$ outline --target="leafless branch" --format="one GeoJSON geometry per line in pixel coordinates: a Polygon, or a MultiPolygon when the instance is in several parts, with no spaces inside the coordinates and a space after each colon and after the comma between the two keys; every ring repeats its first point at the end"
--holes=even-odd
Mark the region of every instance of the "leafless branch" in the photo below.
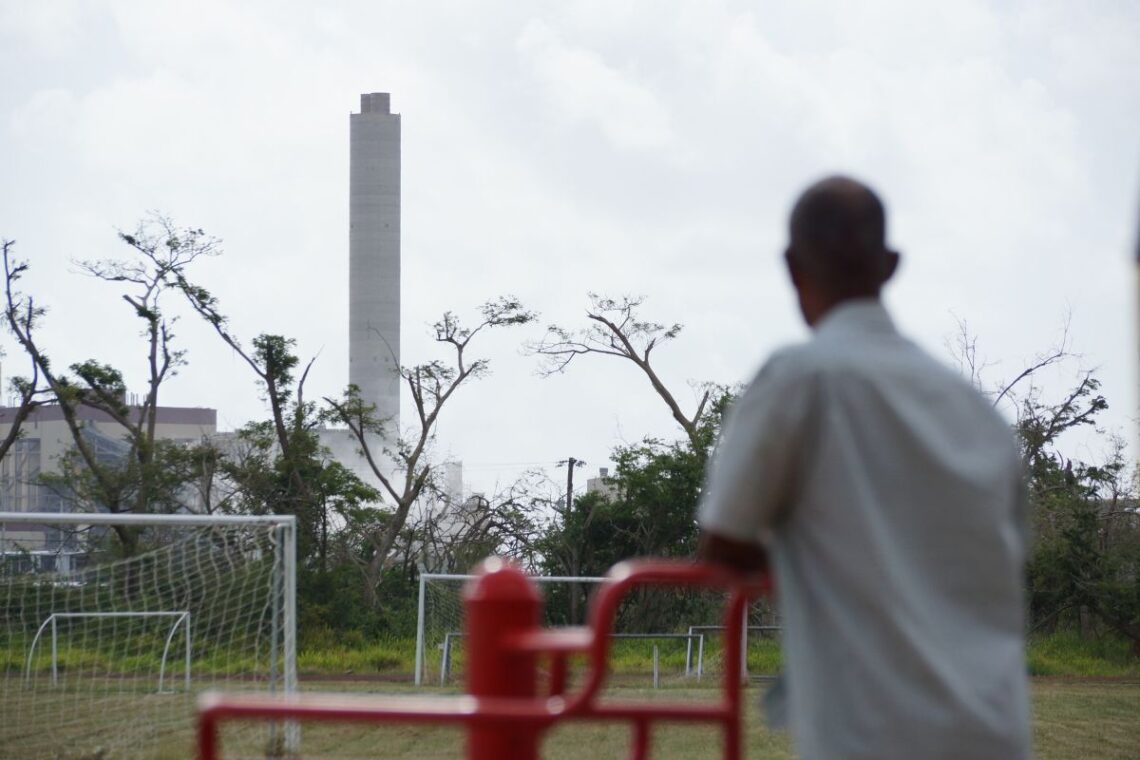
{"type": "Polygon", "coordinates": [[[441,410],[462,385],[487,374],[490,365],[486,358],[471,359],[468,355],[469,346],[476,335],[488,329],[529,323],[536,317],[516,299],[508,296],[486,302],[479,311],[482,320],[467,328],[453,312],[446,312],[433,327],[436,341],[448,349],[450,357],[399,368],[399,375],[409,391],[416,414],[417,426],[406,436],[398,435],[393,443],[389,420],[376,419],[376,407],[360,397],[358,388],[350,387],[341,400],[325,398],[332,419],[347,427],[355,439],[359,450],[374,475],[396,508],[366,536],[374,551],[365,571],[369,594],[373,593],[383,567],[406,524],[411,507],[433,483],[434,469],[428,455],[441,410]],[[381,458],[384,454],[396,464],[396,473],[391,473],[381,458]],[[395,449],[373,450],[392,443],[395,449]]]}
{"type": "Polygon", "coordinates": [[[587,325],[574,331],[554,325],[549,326],[542,339],[526,344],[528,353],[544,358],[539,373],[546,376],[563,372],[576,357],[591,354],[618,357],[632,362],[648,379],[655,392],[667,406],[673,419],[681,426],[695,449],[700,449],[699,427],[710,397],[707,388],[701,395],[695,411],[687,415],[651,363],[651,354],[661,344],[675,339],[683,329],[680,323],[670,325],[644,320],[638,315],[645,298],[626,296],[616,299],[591,293],[586,313],[587,325]]]}

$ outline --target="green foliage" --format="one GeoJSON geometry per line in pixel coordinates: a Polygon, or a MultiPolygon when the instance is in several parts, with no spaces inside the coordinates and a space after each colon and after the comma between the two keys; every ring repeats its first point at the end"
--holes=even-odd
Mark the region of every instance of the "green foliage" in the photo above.
{"type": "MultiPolygon", "coordinates": [[[[370,637],[355,629],[341,630],[326,627],[304,629],[299,646],[298,669],[304,674],[406,674],[413,669],[415,636],[379,635],[370,637]]],[[[1073,630],[1031,637],[1028,643],[1027,668],[1033,676],[1113,678],[1140,678],[1140,664],[1131,653],[1129,640],[1111,634],[1087,639],[1073,630]]],[[[80,646],[61,639],[58,659],[60,671],[90,669],[119,673],[156,673],[164,637],[155,633],[149,653],[125,655],[110,645],[103,651],[88,644],[80,646]]],[[[648,640],[623,640],[615,642],[610,663],[617,673],[647,673],[655,641],[648,640]]],[[[195,674],[214,675],[249,672],[257,663],[234,661],[232,650],[203,648],[195,651],[195,674]]],[[[769,674],[781,671],[782,655],[778,640],[751,636],[748,649],[748,668],[751,673],[769,674]]],[[[685,642],[658,642],[661,670],[676,672],[684,670],[685,642]]],[[[25,666],[25,653],[13,647],[0,647],[0,673],[22,674],[25,666]]],[[[714,637],[705,641],[706,671],[719,672],[722,656],[719,639],[714,637]]],[[[33,672],[42,675],[50,672],[50,652],[46,648],[34,657],[33,672]]],[[[462,666],[462,648],[453,652],[457,669],[462,666]]]]}
{"type": "Polygon", "coordinates": [[[262,334],[253,339],[253,358],[263,369],[269,383],[276,386],[281,403],[289,401],[291,391],[289,387],[293,380],[293,372],[299,363],[299,358],[294,354],[295,340],[276,335],[262,334]]]}
{"type": "MultiPolygon", "coordinates": [[[[143,403],[127,406],[124,372],[94,358],[76,363],[59,376],[33,335],[45,309],[13,289],[28,265],[10,261],[5,243],[8,327],[28,355],[36,373],[16,386],[24,398],[48,392],[67,414],[75,446],[43,481],[71,511],[162,513],[199,509],[220,513],[297,515],[300,628],[312,648],[344,647],[414,634],[417,563],[428,560],[436,571],[465,571],[486,553],[507,554],[535,571],[560,575],[600,575],[621,560],[639,556],[692,556],[699,533],[695,519],[707,461],[733,393],[727,387],[704,386],[695,412],[684,412],[649,362],[652,350],[678,337],[681,325],[639,317],[642,299],[592,296],[585,325],[576,331],[553,327],[531,350],[550,361],[548,371],[562,371],[574,357],[589,353],[616,356],[636,364],[685,433],[678,441],[648,439],[613,450],[614,471],[607,490],[561,503],[522,481],[507,494],[449,508],[446,531],[430,519],[416,523],[414,506],[433,488],[434,471],[430,456],[439,410],[462,382],[488,373],[487,360],[465,354],[472,339],[484,329],[529,324],[537,317],[509,295],[484,303],[471,326],[449,311],[433,326],[436,340],[449,356],[399,370],[422,427],[417,437],[388,442],[389,451],[366,451],[373,459],[397,461],[398,475],[377,467],[381,494],[331,457],[320,443],[320,429],[329,424],[348,427],[365,449],[389,427],[351,386],[338,400],[307,401],[303,392],[309,366],[303,367],[291,337],[263,333],[244,345],[232,332],[215,296],[190,278],[194,259],[217,254],[215,239],[156,215],[119,239],[131,249],[130,259],[80,263],[86,274],[129,291],[121,294],[143,326],[148,382],[143,403]],[[265,395],[267,417],[243,426],[225,447],[206,441],[188,444],[158,439],[153,426],[161,386],[186,360],[175,346],[163,295],[175,292],[251,367],[265,395]],[[119,426],[116,432],[75,420],[80,404],[103,411],[119,426]]],[[[1034,537],[1027,578],[1030,624],[1036,636],[1078,629],[1086,641],[1110,631],[1140,654],[1140,518],[1137,489],[1121,442],[1101,461],[1073,462],[1062,455],[1061,441],[1069,431],[1093,428],[1108,405],[1092,372],[1079,375],[1070,393],[1048,401],[1035,386],[1017,397],[1016,383],[1067,355],[1063,348],[1041,361],[996,395],[1017,408],[1016,430],[1025,458],[1034,537]]],[[[715,615],[708,597],[693,593],[634,594],[619,613],[619,625],[666,631],[678,619],[705,619],[715,615]]],[[[582,621],[586,588],[552,587],[547,602],[555,621],[582,621]]],[[[145,554],[148,538],[138,529],[118,528],[100,549],[118,557],[145,554]]],[[[1058,668],[1048,646],[1040,645],[1035,666],[1049,672],[1058,668]]]]}
{"type": "Polygon", "coordinates": [[[77,391],[75,400],[81,403],[107,404],[114,411],[122,415],[127,414],[127,407],[124,401],[127,389],[121,372],[110,365],[100,363],[94,360],[88,360],[84,362],[73,364],[70,369],[86,385],[77,391]]]}
{"type": "Polygon", "coordinates": [[[357,637],[340,637],[327,633],[315,646],[303,646],[298,655],[298,670],[303,673],[342,674],[365,674],[406,673],[413,670],[415,639],[401,639],[387,638],[366,642],[357,637]]]}
{"type": "Polygon", "coordinates": [[[1058,403],[1045,403],[1035,391],[1021,401],[1016,429],[1025,456],[1035,542],[1028,570],[1029,609],[1033,630],[1051,630],[1076,625],[1089,634],[1094,626],[1105,626],[1134,642],[1134,652],[1140,656],[1140,520],[1134,475],[1130,474],[1122,440],[1110,439],[1111,451],[1100,463],[1073,462],[1060,454],[1059,439],[1066,431],[1095,424],[1097,415],[1108,407],[1099,391],[1100,383],[1089,373],[1084,373],[1073,390],[1058,403]]]}
{"type": "Polygon", "coordinates": [[[1027,652],[1029,674],[1038,676],[1105,677],[1140,677],[1140,662],[1132,652],[1130,642],[1122,637],[1109,634],[1096,637],[1082,637],[1078,631],[1068,630],[1030,636],[1027,652]]]}
{"type": "MultiPolygon", "coordinates": [[[[601,575],[619,561],[641,556],[688,557],[694,553],[699,531],[694,517],[704,480],[706,462],[732,395],[721,387],[693,435],[672,443],[651,439],[614,449],[615,472],[609,483],[612,492],[587,494],[574,500],[571,510],[558,509],[558,519],[552,520],[534,544],[540,558],[539,569],[550,575],[601,575]]],[[[708,599],[700,594],[673,592],[666,594],[639,593],[622,609],[620,623],[642,630],[658,629],[671,620],[715,618],[708,599]]],[[[584,590],[570,586],[552,589],[548,600],[554,620],[572,621],[575,604],[571,596],[584,590]]]]}

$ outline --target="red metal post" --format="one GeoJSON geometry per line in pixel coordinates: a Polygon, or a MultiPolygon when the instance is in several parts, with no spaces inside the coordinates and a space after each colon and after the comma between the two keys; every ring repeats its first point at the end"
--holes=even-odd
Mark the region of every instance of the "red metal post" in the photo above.
{"type": "Polygon", "coordinates": [[[650,727],[648,719],[641,719],[634,722],[634,736],[630,756],[632,760],[647,760],[649,751],[649,733],[650,727]]]}
{"type": "MultiPolygon", "coordinates": [[[[512,636],[539,627],[541,598],[535,584],[517,567],[500,558],[490,558],[479,565],[476,578],[464,588],[466,673],[467,692],[477,698],[535,698],[537,694],[536,654],[508,646],[512,636]]],[[[540,729],[518,724],[471,722],[467,736],[467,759],[472,760],[538,760],[540,729]]]]}
{"type": "Polygon", "coordinates": [[[742,671],[738,664],[743,662],[744,653],[742,636],[748,607],[748,597],[738,590],[730,595],[725,614],[724,651],[723,660],[725,664],[724,685],[726,708],[728,715],[725,725],[723,756],[724,760],[740,760],[743,748],[741,703],[742,671]]]}
{"type": "Polygon", "coordinates": [[[218,733],[217,722],[212,714],[199,716],[197,731],[198,753],[198,760],[218,760],[218,733]]]}
{"type": "Polygon", "coordinates": [[[549,696],[564,696],[567,674],[567,654],[558,652],[552,654],[549,681],[549,696]]]}

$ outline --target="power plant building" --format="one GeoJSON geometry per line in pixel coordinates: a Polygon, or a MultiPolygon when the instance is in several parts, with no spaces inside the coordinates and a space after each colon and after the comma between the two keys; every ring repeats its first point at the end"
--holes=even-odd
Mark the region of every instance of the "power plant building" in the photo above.
{"type": "MultiPolygon", "coordinates": [[[[34,408],[21,426],[21,434],[0,462],[0,512],[70,512],[74,508],[71,502],[60,490],[39,482],[42,474],[60,474],[62,457],[74,447],[74,439],[60,406],[50,404],[34,408]]],[[[189,446],[215,437],[217,418],[215,409],[159,406],[155,410],[155,435],[158,440],[171,441],[189,446]]],[[[82,435],[99,461],[115,464],[131,454],[123,426],[107,413],[91,407],[77,406],[75,416],[82,428],[82,435]]],[[[59,549],[68,533],[57,527],[23,524],[4,525],[0,522],[0,557],[27,551],[45,551],[51,556],[59,549]]],[[[0,407],[0,437],[7,436],[18,413],[18,407],[0,407]]],[[[184,495],[183,509],[190,512],[201,510],[201,494],[189,488],[184,495]]],[[[138,406],[130,405],[127,416],[137,420],[142,412],[138,406]]]]}

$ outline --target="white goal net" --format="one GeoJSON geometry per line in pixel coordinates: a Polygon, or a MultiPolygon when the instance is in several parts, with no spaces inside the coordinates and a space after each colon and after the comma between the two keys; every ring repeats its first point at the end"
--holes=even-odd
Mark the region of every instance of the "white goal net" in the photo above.
{"type": "MultiPolygon", "coordinates": [[[[722,654],[724,594],[712,591],[658,587],[633,589],[621,607],[614,628],[609,665],[612,681],[637,686],[658,686],[673,683],[695,683],[721,674],[725,665],[722,654]]],[[[425,686],[460,686],[463,682],[465,655],[463,644],[463,585],[475,576],[422,573],[420,579],[414,683],[425,686]]],[[[604,578],[533,576],[543,596],[543,626],[584,625],[589,601],[604,578]]],[[[778,623],[769,602],[761,600],[750,606],[747,637],[748,674],[755,676],[773,675],[779,668],[778,623]]]]}
{"type": "MultiPolygon", "coordinates": [[[[0,513],[0,744],[0,756],[28,758],[169,758],[192,756],[195,697],[203,689],[278,691],[296,690],[293,517],[148,516],[0,513]]],[[[242,743],[263,756],[283,753],[296,739],[295,728],[252,727],[242,743]]]]}

